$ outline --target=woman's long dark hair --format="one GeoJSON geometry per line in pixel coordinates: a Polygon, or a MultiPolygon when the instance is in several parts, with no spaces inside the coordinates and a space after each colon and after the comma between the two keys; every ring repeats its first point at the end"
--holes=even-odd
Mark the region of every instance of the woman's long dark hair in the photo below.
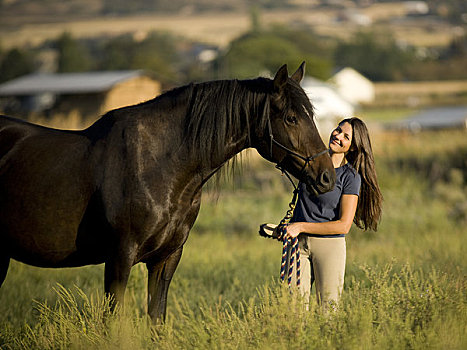
{"type": "Polygon", "coordinates": [[[376,231],[379,222],[381,218],[383,197],[379,187],[375,167],[373,153],[368,130],[364,122],[355,116],[341,121],[339,125],[348,122],[352,127],[353,131],[353,135],[350,149],[346,155],[346,159],[361,176],[361,186],[359,199],[354,222],[358,227],[365,230],[369,229],[376,231]]]}

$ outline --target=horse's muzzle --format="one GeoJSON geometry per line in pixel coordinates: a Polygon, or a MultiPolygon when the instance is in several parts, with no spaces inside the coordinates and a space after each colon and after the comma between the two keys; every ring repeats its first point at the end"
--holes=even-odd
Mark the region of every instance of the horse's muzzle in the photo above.
{"type": "Polygon", "coordinates": [[[306,187],[307,185],[307,190],[315,195],[322,194],[330,191],[334,188],[336,180],[335,174],[325,168],[318,176],[316,180],[309,176],[306,176],[305,181],[306,187]]]}

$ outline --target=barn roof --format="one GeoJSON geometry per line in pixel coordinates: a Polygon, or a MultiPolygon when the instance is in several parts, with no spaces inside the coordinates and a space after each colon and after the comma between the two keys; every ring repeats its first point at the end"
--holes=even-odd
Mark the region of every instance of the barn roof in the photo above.
{"type": "Polygon", "coordinates": [[[105,71],[97,72],[75,73],[48,74],[42,73],[36,73],[17,78],[0,85],[0,96],[20,96],[35,95],[45,93],[64,94],[97,93],[107,91],[120,82],[146,74],[141,70],[128,70],[126,71],[105,71]]]}

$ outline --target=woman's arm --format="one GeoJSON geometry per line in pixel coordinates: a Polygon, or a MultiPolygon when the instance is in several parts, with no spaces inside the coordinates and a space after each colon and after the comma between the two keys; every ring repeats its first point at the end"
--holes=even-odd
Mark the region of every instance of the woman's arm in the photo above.
{"type": "Polygon", "coordinates": [[[346,194],[347,195],[342,195],[340,209],[341,214],[339,219],[335,221],[324,222],[320,223],[304,222],[298,222],[292,223],[287,226],[287,237],[293,238],[297,236],[301,233],[315,234],[319,235],[340,234],[347,234],[352,224],[356,210],[359,196],[346,194]]]}

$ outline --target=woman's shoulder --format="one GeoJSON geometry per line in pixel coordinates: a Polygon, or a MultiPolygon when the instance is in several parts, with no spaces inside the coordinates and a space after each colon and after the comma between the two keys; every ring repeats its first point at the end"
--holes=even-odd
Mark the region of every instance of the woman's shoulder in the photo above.
{"type": "Polygon", "coordinates": [[[355,169],[350,163],[347,163],[342,166],[338,168],[335,169],[337,174],[338,172],[344,176],[350,175],[356,177],[354,176],[359,176],[358,172],[355,169]]]}
{"type": "Polygon", "coordinates": [[[344,178],[349,180],[352,181],[360,181],[360,175],[356,170],[350,163],[346,163],[346,164],[336,170],[340,169],[340,177],[344,179],[344,178]]]}
{"type": "Polygon", "coordinates": [[[361,178],[359,173],[353,168],[351,164],[348,163],[342,167],[340,178],[343,188],[343,194],[354,194],[358,195],[360,190],[361,182],[361,178]]]}

